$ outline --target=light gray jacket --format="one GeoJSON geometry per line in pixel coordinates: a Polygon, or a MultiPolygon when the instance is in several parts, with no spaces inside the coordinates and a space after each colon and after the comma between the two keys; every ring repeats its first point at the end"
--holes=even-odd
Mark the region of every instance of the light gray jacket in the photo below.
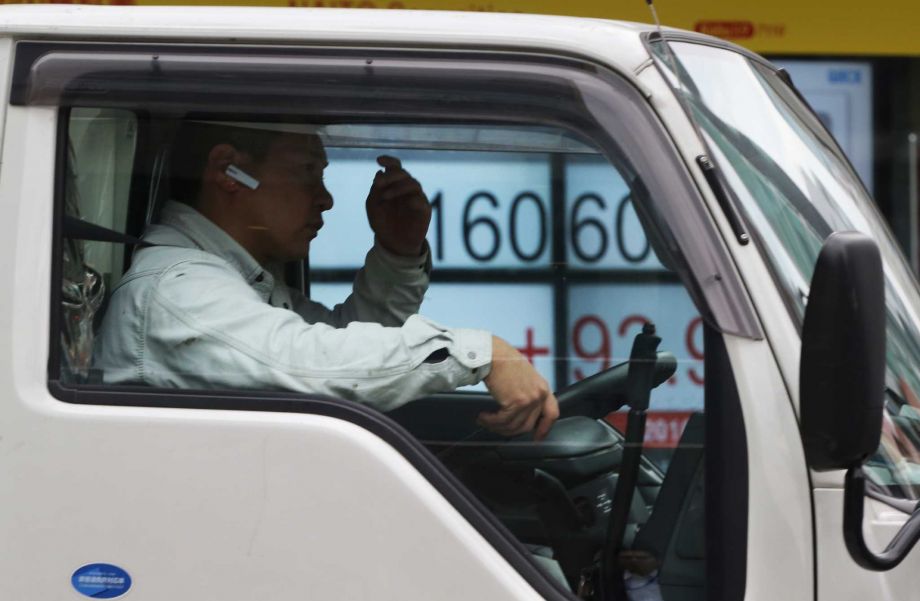
{"type": "Polygon", "coordinates": [[[277,389],[324,394],[360,401],[386,411],[420,396],[478,382],[488,374],[491,360],[491,335],[483,330],[445,328],[417,314],[429,281],[430,257],[410,259],[393,255],[376,245],[367,254],[365,265],[357,274],[350,297],[330,310],[283,284],[275,274],[258,263],[224,231],[189,206],[172,201],[163,208],[161,223],[150,227],[143,238],[153,246],[138,249],[129,270],[114,290],[96,343],[94,367],[101,368],[106,383],[143,383],[159,387],[277,389]]]}

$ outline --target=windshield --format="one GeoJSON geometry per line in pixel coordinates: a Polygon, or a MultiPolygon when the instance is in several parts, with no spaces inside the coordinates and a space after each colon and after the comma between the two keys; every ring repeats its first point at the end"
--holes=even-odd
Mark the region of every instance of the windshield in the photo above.
{"type": "MultiPolygon", "coordinates": [[[[674,56],[659,54],[659,64],[675,84],[674,69],[680,73],[679,93],[700,128],[715,162],[719,165],[765,255],[793,315],[801,324],[813,269],[823,242],[833,231],[855,230],[870,234],[879,244],[885,268],[887,319],[887,402],[880,448],[865,468],[870,477],[886,494],[913,499],[920,498],[920,378],[916,370],[920,362],[920,297],[917,285],[867,192],[832,138],[795,92],[771,68],[728,50],[692,43],[671,43],[674,56]]],[[[654,43],[657,54],[665,47],[654,43]]]]}

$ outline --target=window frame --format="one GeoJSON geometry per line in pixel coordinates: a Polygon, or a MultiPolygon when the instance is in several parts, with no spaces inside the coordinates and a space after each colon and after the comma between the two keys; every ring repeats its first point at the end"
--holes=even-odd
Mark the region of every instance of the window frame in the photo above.
{"type": "MultiPolygon", "coordinates": [[[[721,40],[707,38],[688,32],[667,32],[662,35],[655,33],[643,33],[643,41],[649,52],[654,53],[652,45],[677,43],[709,47],[741,56],[749,64],[751,69],[763,75],[770,74],[776,78],[766,82],[776,94],[797,98],[801,105],[790,103],[785,105],[839,162],[868,198],[874,200],[872,195],[837,141],[793,83],[788,73],[774,65],[768,60],[748,50],[721,40]]],[[[804,319],[804,309],[798,309],[781,276],[776,262],[770,258],[767,243],[756,228],[747,228],[748,232],[755,241],[755,246],[775,285],[791,322],[797,333],[801,336],[804,319]]],[[[913,499],[890,492],[899,487],[908,486],[916,490],[920,483],[911,482],[886,484],[875,483],[867,473],[867,495],[896,509],[910,513],[920,505],[920,499],[913,499]]],[[[737,200],[734,204],[746,222],[751,222],[747,208],[737,200]]],[[[681,98],[679,103],[689,120],[693,120],[689,105],[681,98]]],[[[664,79],[670,76],[656,57],[655,66],[664,79]]],[[[879,223],[893,241],[888,222],[880,218],[879,223]]],[[[877,451],[863,467],[867,472],[873,459],[883,455],[877,451]]],[[[885,403],[885,419],[895,417],[885,403]]],[[[709,144],[702,132],[697,133],[704,146],[709,144]]],[[[892,465],[884,455],[885,466],[892,465]]]]}
{"type": "MultiPolygon", "coordinates": [[[[300,413],[327,416],[347,421],[378,435],[407,459],[541,595],[548,599],[572,599],[572,594],[538,568],[527,550],[425,446],[390,418],[358,403],[299,393],[222,390],[185,390],[123,386],[73,385],[60,381],[60,292],[64,199],[66,179],[68,104],[59,105],[54,192],[54,211],[51,283],[52,291],[48,389],[55,398],[73,404],[300,413]]],[[[724,377],[707,379],[707,401],[712,387],[724,394],[724,407],[706,407],[706,415],[719,415],[719,427],[707,427],[707,502],[707,588],[730,592],[729,598],[743,597],[746,554],[747,528],[718,528],[718,549],[733,549],[718,556],[732,562],[733,570],[717,569],[709,553],[717,539],[709,534],[719,514],[708,510],[717,495],[722,514],[732,514],[735,525],[747,523],[747,484],[746,437],[733,375],[721,336],[711,324],[706,324],[707,366],[716,363],[724,377]],[[737,459],[728,465],[712,459],[719,448],[737,459]],[[729,488],[730,482],[744,482],[744,491],[729,488]]],[[[526,53],[486,52],[473,54],[484,65],[497,60],[534,70],[561,68],[567,74],[587,77],[608,96],[612,77],[634,98],[635,107],[646,114],[647,123],[641,125],[669,151],[665,157],[688,195],[698,208],[705,206],[673,144],[641,92],[622,77],[591,61],[526,53]]],[[[11,103],[24,105],[22,94],[30,65],[43,48],[62,46],[54,43],[35,43],[22,60],[18,48],[11,103]]],[[[722,279],[744,291],[721,237],[702,207],[701,220],[717,235],[707,244],[726,267],[722,279]]],[[[470,53],[406,48],[402,53],[415,62],[420,58],[470,60],[470,53]]],[[[759,324],[746,293],[740,294],[740,306],[731,307],[748,321],[748,337],[761,338],[759,324]]],[[[688,290],[704,316],[709,309],[698,281],[680,278],[688,290]]],[[[152,45],[124,44],[89,44],[110,52],[152,45]]],[[[207,53],[240,52],[238,47],[216,45],[204,47],[207,53]]],[[[335,49],[321,51],[334,54],[366,53],[366,49],[335,49]]],[[[390,56],[400,56],[400,51],[388,50],[390,56]]],[[[287,48],[278,50],[280,56],[292,51],[287,48]]],[[[146,111],[138,109],[139,122],[146,111]]],[[[137,152],[136,161],[147,151],[137,152]]],[[[176,45],[159,45],[167,50],[176,45]]],[[[62,45],[87,47],[79,43],[62,45]]],[[[602,135],[613,137],[605,128],[602,135]]]]}

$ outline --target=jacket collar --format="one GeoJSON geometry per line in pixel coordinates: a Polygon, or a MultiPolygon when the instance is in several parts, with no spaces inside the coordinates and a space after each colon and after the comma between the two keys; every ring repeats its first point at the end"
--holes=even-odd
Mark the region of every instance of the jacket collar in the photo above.
{"type": "Polygon", "coordinates": [[[264,296],[269,295],[274,286],[274,279],[270,270],[259,264],[244,248],[222,229],[191,206],[184,203],[170,200],[163,207],[158,224],[150,226],[145,234],[144,240],[154,245],[173,246],[186,246],[193,245],[204,251],[217,256],[230,263],[251,286],[264,296]]]}

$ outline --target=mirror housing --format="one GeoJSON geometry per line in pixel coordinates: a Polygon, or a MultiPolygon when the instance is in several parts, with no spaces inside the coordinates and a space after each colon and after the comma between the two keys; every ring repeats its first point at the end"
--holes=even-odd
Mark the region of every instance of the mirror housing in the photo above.
{"type": "Polygon", "coordinates": [[[800,367],[800,396],[801,430],[807,463],[813,469],[821,471],[858,467],[878,449],[881,432],[885,385],[885,311],[883,270],[878,247],[872,239],[858,232],[836,232],[827,238],[818,257],[813,276],[803,325],[800,367]]]}
{"type": "Polygon", "coordinates": [[[866,476],[862,468],[864,462],[879,448],[885,391],[886,347],[886,316],[883,268],[878,247],[869,236],[855,232],[833,233],[824,243],[815,267],[803,326],[800,371],[801,430],[807,463],[817,471],[847,469],[844,487],[843,532],[845,544],[852,559],[863,568],[876,571],[889,570],[898,565],[920,539],[920,505],[880,554],[867,547],[863,530],[866,476]]]}

